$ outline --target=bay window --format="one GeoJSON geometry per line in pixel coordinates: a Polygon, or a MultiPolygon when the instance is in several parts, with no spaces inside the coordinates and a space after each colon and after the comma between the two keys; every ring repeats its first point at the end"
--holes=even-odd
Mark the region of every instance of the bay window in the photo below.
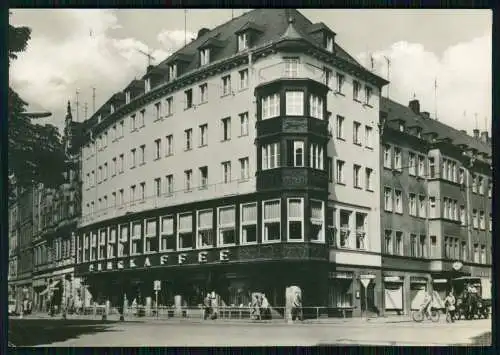
{"type": "Polygon", "coordinates": [[[280,150],[279,143],[273,143],[271,144],[267,144],[262,146],[262,170],[271,169],[276,168],[280,166],[280,150]]]}
{"type": "Polygon", "coordinates": [[[120,257],[129,255],[128,249],[129,229],[129,225],[127,224],[122,224],[120,227],[120,237],[118,245],[118,255],[116,256],[120,257]]]}
{"type": "Polygon", "coordinates": [[[425,196],[420,195],[419,198],[419,217],[424,218],[426,218],[427,213],[426,209],[426,205],[425,196]]]}
{"type": "Polygon", "coordinates": [[[303,198],[289,198],[288,201],[288,210],[287,208],[288,216],[287,224],[288,226],[288,240],[303,240],[304,236],[304,226],[303,221],[304,217],[303,208],[303,198]]]}
{"type": "Polygon", "coordinates": [[[352,213],[352,212],[345,210],[340,210],[340,241],[339,246],[342,248],[348,248],[350,244],[349,238],[350,236],[350,221],[352,213]]]}
{"type": "Polygon", "coordinates": [[[264,201],[263,204],[263,242],[275,241],[279,241],[281,238],[281,230],[280,226],[281,220],[281,203],[279,199],[278,200],[264,201]]]}
{"type": "Polygon", "coordinates": [[[261,117],[263,120],[279,116],[280,112],[280,99],[279,94],[272,94],[261,99],[262,110],[261,117]]]}
{"type": "Polygon", "coordinates": [[[241,207],[241,233],[240,233],[242,240],[241,239],[242,244],[253,243],[257,242],[257,203],[249,203],[247,204],[242,204],[241,207]]]}
{"type": "Polygon", "coordinates": [[[136,222],[132,222],[132,228],[130,251],[130,255],[136,255],[141,254],[142,250],[141,246],[142,232],[143,227],[142,222],[138,221],[136,222]]]}
{"type": "Polygon", "coordinates": [[[310,218],[310,240],[313,241],[324,242],[324,202],[316,200],[310,200],[310,207],[311,211],[310,218]]]}
{"type": "Polygon", "coordinates": [[[157,226],[158,222],[156,218],[152,219],[150,219],[146,220],[146,228],[144,242],[144,248],[145,252],[154,252],[158,251],[158,244],[156,243],[157,235],[157,226]]]}
{"type": "MultiPolygon", "coordinates": [[[[96,232],[92,232],[91,237],[91,244],[90,248],[91,252],[90,257],[90,261],[95,261],[97,258],[97,237],[98,237],[96,232]]],[[[50,253],[49,254],[50,256],[50,253]]]]}
{"type": "Polygon", "coordinates": [[[218,209],[218,225],[219,245],[231,245],[235,244],[236,240],[236,219],[235,221],[236,213],[235,206],[231,206],[227,207],[222,207],[218,209]]]}
{"type": "Polygon", "coordinates": [[[198,233],[197,246],[198,248],[213,247],[213,209],[198,211],[197,224],[197,235],[198,233]]]}
{"type": "Polygon", "coordinates": [[[284,58],[285,66],[285,71],[284,76],[287,77],[297,77],[299,74],[299,58],[284,58]]]}
{"type": "Polygon", "coordinates": [[[314,95],[310,95],[309,106],[310,104],[309,110],[310,108],[310,116],[319,119],[323,119],[323,110],[324,112],[323,104],[323,100],[321,97],[314,95]]]}
{"type": "Polygon", "coordinates": [[[98,256],[98,260],[105,259],[106,255],[105,254],[106,248],[107,230],[108,229],[104,228],[99,231],[99,241],[98,256]]]}
{"type": "Polygon", "coordinates": [[[171,216],[161,216],[160,241],[159,246],[161,251],[172,250],[176,249],[175,248],[174,222],[174,217],[170,215],[171,216]]]}
{"type": "Polygon", "coordinates": [[[192,215],[191,211],[186,213],[178,214],[178,249],[189,249],[193,247],[192,215]]]}
{"type": "Polygon", "coordinates": [[[115,249],[117,238],[117,231],[116,227],[110,227],[109,231],[108,240],[107,253],[107,257],[108,259],[116,257],[115,253],[115,249]]]}
{"type": "Polygon", "coordinates": [[[309,166],[312,168],[322,170],[324,169],[324,165],[323,148],[320,144],[312,143],[310,144],[309,161],[309,166]]]}
{"type": "Polygon", "coordinates": [[[286,116],[300,116],[304,115],[304,93],[301,91],[287,91],[285,95],[286,103],[286,116]]]}

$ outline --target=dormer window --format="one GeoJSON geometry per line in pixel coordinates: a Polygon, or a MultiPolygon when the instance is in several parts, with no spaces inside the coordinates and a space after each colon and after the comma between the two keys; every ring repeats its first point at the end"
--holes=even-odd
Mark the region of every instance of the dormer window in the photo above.
{"type": "Polygon", "coordinates": [[[200,50],[200,65],[203,66],[209,64],[210,60],[210,50],[209,48],[205,48],[205,49],[200,50]]]}
{"type": "Polygon", "coordinates": [[[399,131],[401,132],[405,132],[405,127],[404,122],[399,122],[399,131]]]}
{"type": "Polygon", "coordinates": [[[150,91],[151,89],[151,85],[150,78],[146,78],[148,79],[145,79],[145,91],[146,93],[150,91]]]}
{"type": "Polygon", "coordinates": [[[422,137],[422,129],[419,127],[417,127],[416,130],[416,134],[417,138],[421,139],[422,137]]]}
{"type": "Polygon", "coordinates": [[[115,112],[115,108],[113,104],[111,104],[110,107],[110,112],[111,114],[115,112]]]}
{"type": "Polygon", "coordinates": [[[371,103],[372,92],[372,88],[368,86],[365,86],[365,103],[366,105],[370,105],[371,103]]]}
{"type": "Polygon", "coordinates": [[[130,95],[130,91],[126,91],[125,94],[125,100],[126,104],[129,104],[130,102],[130,97],[131,99],[130,95]]]}
{"type": "Polygon", "coordinates": [[[99,114],[97,118],[98,123],[102,122],[101,121],[101,114],[99,114]]]}
{"type": "Polygon", "coordinates": [[[238,51],[242,51],[248,48],[248,35],[246,32],[238,35],[238,51]]]}
{"type": "Polygon", "coordinates": [[[334,47],[333,43],[334,45],[333,37],[328,35],[326,37],[326,46],[325,46],[327,51],[332,52],[333,52],[334,47]]]}
{"type": "Polygon", "coordinates": [[[177,78],[177,66],[174,62],[174,64],[169,65],[169,80],[171,81],[177,78]]]}

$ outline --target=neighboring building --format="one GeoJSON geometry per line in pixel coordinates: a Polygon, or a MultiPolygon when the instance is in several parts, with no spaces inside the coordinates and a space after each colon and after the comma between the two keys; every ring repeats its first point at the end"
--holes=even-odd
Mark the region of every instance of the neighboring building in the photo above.
{"type": "Polygon", "coordinates": [[[102,302],[108,298],[114,305],[121,305],[124,297],[148,304],[153,296],[153,280],[161,280],[160,304],[185,303],[198,306],[207,291],[215,290],[227,304],[248,304],[251,291],[264,291],[273,306],[285,305],[285,287],[295,285],[302,287],[305,305],[329,305],[333,310],[358,312],[365,307],[365,296],[360,276],[373,278],[368,288],[368,309],[377,313],[382,306],[379,151],[379,100],[381,87],[388,82],[366,70],[335,42],[335,33],[322,23],[313,24],[297,10],[258,8],[211,30],[201,29],[196,39],[155,67],[149,67],[144,78],[134,80],[120,93],[114,95],[85,123],[90,127],[82,152],[82,219],[78,229],[76,274],[84,277],[95,300],[102,302]]]}
{"type": "Polygon", "coordinates": [[[39,311],[47,311],[49,303],[56,305],[59,310],[84,297],[81,292],[80,280],[73,277],[75,258],[75,233],[78,219],[81,215],[80,211],[81,197],[79,139],[81,135],[82,123],[73,122],[69,102],[63,138],[63,143],[66,155],[67,170],[64,175],[66,181],[60,186],[51,190],[39,185],[35,192],[35,209],[34,220],[36,235],[32,242],[33,252],[33,264],[34,308],[39,311]]]}
{"type": "Polygon", "coordinates": [[[408,107],[382,97],[381,102],[381,121],[384,125],[380,154],[380,169],[382,173],[381,212],[383,240],[382,270],[384,278],[384,310],[408,313],[412,309],[419,308],[424,290],[432,290],[443,299],[450,286],[449,279],[457,276],[468,275],[491,279],[491,255],[492,237],[491,202],[492,186],[491,161],[492,148],[488,133],[474,130],[474,137],[467,135],[465,131],[458,131],[430,117],[429,112],[421,112],[418,99],[411,100],[408,107]]]}

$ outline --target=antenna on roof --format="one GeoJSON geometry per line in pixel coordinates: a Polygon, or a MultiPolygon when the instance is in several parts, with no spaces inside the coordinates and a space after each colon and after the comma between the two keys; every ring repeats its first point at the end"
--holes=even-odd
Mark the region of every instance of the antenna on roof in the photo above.
{"type": "Polygon", "coordinates": [[[88,119],[87,118],[88,108],[88,104],[86,101],[84,104],[84,120],[88,119]]]}
{"type": "Polygon", "coordinates": [[[78,123],[79,119],[79,94],[80,94],[77,88],[76,93],[76,120],[78,123]]]}
{"type": "Polygon", "coordinates": [[[94,87],[92,87],[93,94],[92,95],[92,106],[93,110],[92,113],[94,114],[96,110],[95,107],[96,90],[96,88],[94,87]]]}
{"type": "Polygon", "coordinates": [[[151,61],[156,59],[148,52],[149,53],[147,53],[139,49],[137,49],[137,51],[144,55],[148,58],[148,69],[149,67],[150,65],[151,67],[151,61]]]}
{"type": "Polygon", "coordinates": [[[385,58],[387,65],[387,81],[389,81],[388,85],[387,86],[387,98],[389,98],[390,86],[390,59],[386,56],[383,57],[385,58]]]}
{"type": "Polygon", "coordinates": [[[184,42],[184,46],[186,46],[187,42],[187,9],[185,9],[184,12],[184,36],[185,34],[184,42]]]}
{"type": "Polygon", "coordinates": [[[434,86],[435,102],[435,119],[438,120],[437,105],[437,87],[438,89],[437,82],[437,76],[435,79],[434,86]]]}
{"type": "Polygon", "coordinates": [[[372,53],[370,53],[370,66],[372,73],[374,70],[374,58],[372,53]]]}

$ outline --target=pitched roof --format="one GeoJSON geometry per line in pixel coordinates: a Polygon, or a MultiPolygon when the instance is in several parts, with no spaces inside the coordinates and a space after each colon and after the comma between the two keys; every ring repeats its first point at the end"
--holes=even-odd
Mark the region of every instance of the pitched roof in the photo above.
{"type": "Polygon", "coordinates": [[[438,138],[449,138],[455,146],[456,145],[463,144],[475,149],[479,152],[491,155],[492,151],[491,145],[486,144],[482,141],[454,128],[434,119],[424,117],[413,112],[410,107],[406,106],[384,97],[381,97],[380,104],[380,111],[387,113],[387,119],[390,120],[400,119],[404,121],[406,126],[418,126],[422,127],[422,134],[433,132],[437,134],[438,138]]]}

